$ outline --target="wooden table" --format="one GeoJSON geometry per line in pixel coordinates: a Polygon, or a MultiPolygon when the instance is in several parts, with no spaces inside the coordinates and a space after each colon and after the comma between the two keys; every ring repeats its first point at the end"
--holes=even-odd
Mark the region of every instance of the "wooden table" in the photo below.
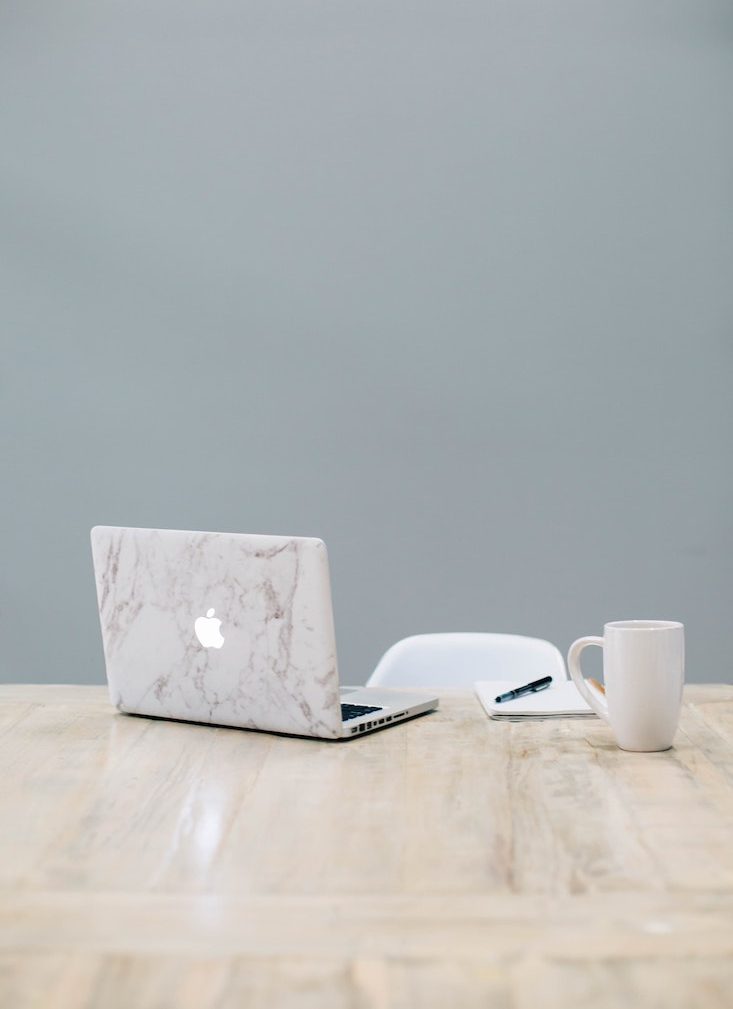
{"type": "Polygon", "coordinates": [[[676,747],[664,754],[627,754],[616,749],[606,727],[596,720],[490,723],[471,694],[447,696],[439,713],[349,743],[325,743],[116,715],[102,687],[0,686],[0,1005],[5,1009],[231,1009],[403,1009],[489,1007],[710,1009],[733,1006],[733,687],[689,687],[676,747]]]}

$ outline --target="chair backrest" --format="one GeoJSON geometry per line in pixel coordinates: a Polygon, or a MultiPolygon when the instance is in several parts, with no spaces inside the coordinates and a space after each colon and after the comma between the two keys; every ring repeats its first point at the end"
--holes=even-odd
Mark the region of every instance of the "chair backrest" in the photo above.
{"type": "Polygon", "coordinates": [[[568,679],[564,659],[556,646],[545,640],[509,634],[487,633],[436,633],[409,637],[401,640],[388,649],[367,682],[367,686],[387,686],[460,688],[471,687],[476,680],[505,680],[526,682],[544,675],[551,675],[562,680],[568,679]]]}

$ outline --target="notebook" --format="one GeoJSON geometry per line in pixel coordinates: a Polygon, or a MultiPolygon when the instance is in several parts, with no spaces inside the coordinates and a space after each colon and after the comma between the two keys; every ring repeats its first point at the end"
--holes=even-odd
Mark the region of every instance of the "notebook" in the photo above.
{"type": "Polygon", "coordinates": [[[495,700],[496,696],[517,687],[517,681],[481,681],[474,684],[477,695],[488,715],[495,719],[511,718],[596,717],[595,714],[580,694],[573,682],[569,680],[560,680],[554,682],[546,689],[497,704],[495,700]]]}

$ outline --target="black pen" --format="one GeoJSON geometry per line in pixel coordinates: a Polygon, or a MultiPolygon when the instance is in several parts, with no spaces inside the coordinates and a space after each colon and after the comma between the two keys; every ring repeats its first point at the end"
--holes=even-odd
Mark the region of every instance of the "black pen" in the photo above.
{"type": "Polygon", "coordinates": [[[496,697],[494,703],[500,703],[517,698],[525,694],[536,692],[548,688],[552,681],[552,676],[546,676],[537,680],[511,690],[496,697]]]}

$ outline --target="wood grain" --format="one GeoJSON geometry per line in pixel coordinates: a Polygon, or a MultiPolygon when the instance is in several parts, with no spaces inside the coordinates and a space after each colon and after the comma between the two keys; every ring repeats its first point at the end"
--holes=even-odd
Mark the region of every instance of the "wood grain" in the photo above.
{"type": "Polygon", "coordinates": [[[631,754],[618,750],[599,721],[490,722],[470,694],[448,695],[438,713],[349,743],[328,743],[115,715],[102,688],[4,686],[0,696],[0,1005],[20,1009],[38,1006],[137,1009],[259,1007],[479,1007],[706,1007],[730,1006],[733,981],[733,687],[688,687],[676,746],[664,754],[631,754]]]}

